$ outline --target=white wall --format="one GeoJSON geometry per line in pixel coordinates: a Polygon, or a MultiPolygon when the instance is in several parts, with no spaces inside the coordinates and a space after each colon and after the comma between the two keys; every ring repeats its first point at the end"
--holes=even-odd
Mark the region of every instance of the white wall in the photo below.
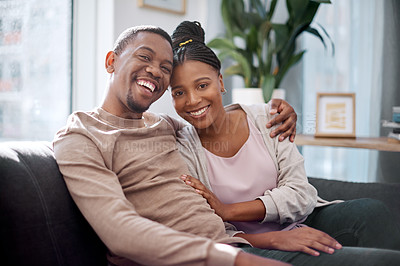
{"type": "MultiPolygon", "coordinates": [[[[84,0],[79,1],[74,1],[74,29],[73,74],[73,111],[78,109],[89,110],[102,103],[105,87],[108,77],[104,67],[104,61],[107,52],[112,49],[113,43],[120,33],[129,27],[140,25],[149,24],[159,26],[171,34],[177,25],[184,20],[196,20],[200,22],[205,30],[206,34],[206,40],[210,40],[223,31],[223,24],[220,15],[220,0],[186,0],[186,13],[181,15],[138,6],[136,0],[84,0]]],[[[167,113],[177,117],[172,105],[169,91],[167,91],[161,99],[152,105],[150,111],[157,112],[167,113]]]]}

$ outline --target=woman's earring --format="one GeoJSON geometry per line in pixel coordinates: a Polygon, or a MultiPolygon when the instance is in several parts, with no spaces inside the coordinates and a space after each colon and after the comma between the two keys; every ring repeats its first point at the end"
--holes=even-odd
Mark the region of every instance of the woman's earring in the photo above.
{"type": "Polygon", "coordinates": [[[221,92],[222,92],[223,95],[227,94],[226,93],[226,91],[224,87],[221,92]]]}

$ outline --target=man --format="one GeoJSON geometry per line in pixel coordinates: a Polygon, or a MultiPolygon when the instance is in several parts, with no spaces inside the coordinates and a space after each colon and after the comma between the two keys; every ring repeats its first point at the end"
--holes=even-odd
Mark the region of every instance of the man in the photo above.
{"type": "MultiPolygon", "coordinates": [[[[248,245],[245,239],[227,236],[223,222],[200,195],[183,183],[179,176],[189,172],[176,147],[172,120],[145,112],[167,89],[172,69],[172,49],[169,35],[159,28],[151,27],[135,27],[127,30],[119,37],[113,50],[106,55],[106,69],[110,75],[107,94],[102,106],[90,112],[77,112],[71,115],[65,128],[59,131],[54,141],[54,151],[58,163],[72,197],[85,217],[108,248],[108,260],[111,265],[283,265],[279,262],[263,258],[242,252],[234,246],[248,245]]],[[[286,252],[277,253],[280,259],[285,260],[286,252]]]]}

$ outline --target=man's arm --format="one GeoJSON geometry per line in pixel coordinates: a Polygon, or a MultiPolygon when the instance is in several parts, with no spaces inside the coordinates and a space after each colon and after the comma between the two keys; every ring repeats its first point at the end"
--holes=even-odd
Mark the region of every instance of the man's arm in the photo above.
{"type": "Polygon", "coordinates": [[[149,264],[154,265],[167,264],[171,265],[205,263],[212,265],[232,265],[239,250],[228,245],[216,243],[212,240],[177,231],[158,223],[140,216],[136,211],[134,207],[125,197],[117,176],[104,164],[104,159],[95,144],[85,136],[78,134],[73,134],[59,138],[54,144],[54,150],[56,158],[71,195],[82,213],[111,252],[117,255],[142,264],[149,264]]]}
{"type": "Polygon", "coordinates": [[[272,138],[279,135],[279,141],[283,141],[287,136],[291,142],[294,142],[296,131],[297,114],[296,113],[291,105],[285,101],[280,99],[271,99],[269,103],[270,105],[270,109],[269,111],[271,115],[278,113],[278,115],[268,122],[266,126],[269,128],[273,127],[275,125],[283,123],[269,134],[272,138]]]}
{"type": "MultiPolygon", "coordinates": [[[[283,100],[279,99],[271,99],[269,103],[270,108],[269,113],[272,115],[278,113],[278,115],[276,116],[266,124],[267,128],[271,128],[275,125],[282,123],[281,125],[271,132],[270,136],[273,138],[279,135],[279,141],[282,141],[288,137],[291,142],[294,142],[295,137],[296,133],[296,129],[297,115],[292,106],[287,102],[283,100]]],[[[181,119],[176,119],[168,115],[163,114],[162,117],[167,120],[172,127],[173,127],[175,132],[180,130],[188,124],[181,119]]]]}

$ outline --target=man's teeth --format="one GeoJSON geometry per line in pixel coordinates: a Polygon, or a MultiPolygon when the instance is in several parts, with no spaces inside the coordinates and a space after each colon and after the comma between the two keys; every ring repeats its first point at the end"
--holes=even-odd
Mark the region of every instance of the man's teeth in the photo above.
{"type": "Polygon", "coordinates": [[[140,80],[136,82],[138,83],[136,84],[143,86],[147,88],[153,92],[155,89],[155,85],[152,83],[148,81],[140,80]]]}
{"type": "Polygon", "coordinates": [[[208,106],[205,107],[199,110],[194,112],[190,112],[190,114],[194,116],[198,116],[204,113],[208,108],[208,106]]]}

